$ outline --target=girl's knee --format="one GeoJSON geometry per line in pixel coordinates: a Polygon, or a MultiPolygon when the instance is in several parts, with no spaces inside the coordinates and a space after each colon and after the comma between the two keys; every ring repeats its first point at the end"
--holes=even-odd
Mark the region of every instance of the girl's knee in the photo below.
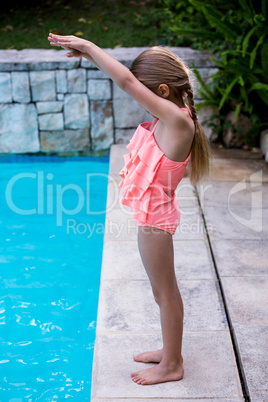
{"type": "Polygon", "coordinates": [[[174,303],[178,303],[178,297],[176,289],[168,291],[162,292],[164,291],[161,291],[153,290],[153,292],[154,298],[156,303],[160,306],[166,303],[170,304],[174,303]]]}

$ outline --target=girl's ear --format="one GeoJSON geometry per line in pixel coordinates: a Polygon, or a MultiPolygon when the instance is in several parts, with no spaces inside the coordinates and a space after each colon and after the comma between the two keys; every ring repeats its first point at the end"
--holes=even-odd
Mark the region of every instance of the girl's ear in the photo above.
{"type": "Polygon", "coordinates": [[[168,98],[170,94],[170,90],[168,85],[166,84],[160,84],[157,89],[157,91],[156,91],[158,95],[164,98],[168,98]]]}

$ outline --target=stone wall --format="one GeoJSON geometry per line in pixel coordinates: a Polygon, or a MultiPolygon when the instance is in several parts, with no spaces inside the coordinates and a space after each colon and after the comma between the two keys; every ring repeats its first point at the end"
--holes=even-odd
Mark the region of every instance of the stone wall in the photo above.
{"type": "MultiPolygon", "coordinates": [[[[19,50],[0,50],[0,153],[66,153],[70,152],[83,153],[106,150],[114,143],[128,142],[136,126],[143,121],[149,121],[153,118],[131,98],[112,82],[104,73],[100,71],[88,60],[75,58],[71,59],[66,57],[66,51],[31,49],[19,50]]],[[[194,61],[204,79],[208,79],[216,70],[209,58],[208,54],[200,53],[188,48],[170,48],[176,53],[189,65],[194,61]]],[[[144,48],[117,48],[104,50],[129,67],[132,61],[144,48]]],[[[202,109],[198,117],[205,124],[212,112],[211,110],[202,109]]],[[[195,94],[198,102],[197,84],[195,81],[195,94]]],[[[208,131],[208,137],[212,134],[208,131]]]]}

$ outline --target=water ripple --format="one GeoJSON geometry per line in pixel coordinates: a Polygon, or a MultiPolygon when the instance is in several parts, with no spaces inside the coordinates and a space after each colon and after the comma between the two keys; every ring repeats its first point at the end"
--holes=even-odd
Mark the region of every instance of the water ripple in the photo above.
{"type": "MultiPolygon", "coordinates": [[[[44,175],[53,172],[57,184],[65,185],[72,182],[85,190],[86,174],[92,172],[108,173],[108,162],[68,162],[57,163],[1,164],[2,172],[0,183],[1,210],[0,223],[1,242],[0,247],[0,345],[1,349],[0,372],[0,401],[22,402],[27,401],[53,401],[74,398],[79,401],[90,401],[90,396],[92,361],[93,357],[102,248],[102,237],[98,233],[89,240],[85,236],[66,233],[66,219],[70,217],[82,223],[97,218],[89,215],[83,210],[75,216],[64,216],[62,227],[56,227],[56,216],[43,215],[23,216],[16,214],[8,208],[4,197],[6,184],[12,176],[23,171],[34,172],[43,171],[44,175]]],[[[38,200],[34,181],[27,180],[14,188],[14,199],[20,207],[31,208],[38,200]]],[[[92,204],[100,206],[101,210],[105,209],[106,183],[102,180],[100,184],[96,181],[91,190],[92,204]]],[[[74,195],[68,194],[67,206],[77,201],[74,195]]],[[[99,222],[104,222],[105,215],[98,216],[99,222]]]]}

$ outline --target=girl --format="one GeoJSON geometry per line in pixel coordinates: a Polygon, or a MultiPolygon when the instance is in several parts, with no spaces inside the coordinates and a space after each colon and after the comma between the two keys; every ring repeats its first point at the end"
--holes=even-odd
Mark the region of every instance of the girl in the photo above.
{"type": "Polygon", "coordinates": [[[111,78],[118,86],[129,94],[143,107],[156,118],[153,122],[139,125],[127,148],[131,153],[124,155],[125,165],[119,174],[122,178],[121,184],[122,203],[130,207],[138,227],[138,242],[140,254],[151,284],[155,300],[160,309],[163,349],[134,355],[134,361],[159,363],[153,367],[133,373],[131,378],[135,383],[143,385],[183,379],[183,358],[181,354],[183,329],[183,302],[177,284],[174,268],[173,236],[180,220],[180,212],[175,196],[175,189],[182,178],[189,158],[191,167],[190,178],[194,185],[209,172],[209,146],[204,132],[197,119],[192,86],[189,80],[188,69],[179,57],[162,47],[153,47],[146,50],[135,59],[130,70],[91,42],[72,36],[62,36],[50,34],[48,38],[52,46],[60,46],[68,50],[67,57],[82,56],[88,59],[111,78]]]}

